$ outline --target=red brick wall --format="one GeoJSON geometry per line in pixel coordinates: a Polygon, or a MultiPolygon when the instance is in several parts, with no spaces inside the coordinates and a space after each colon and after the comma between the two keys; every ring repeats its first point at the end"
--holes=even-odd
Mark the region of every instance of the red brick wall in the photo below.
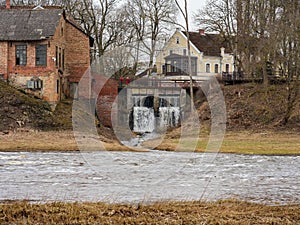
{"type": "Polygon", "coordinates": [[[47,40],[26,42],[13,42],[10,44],[6,42],[0,42],[0,74],[5,74],[5,79],[9,80],[11,84],[26,89],[27,81],[34,77],[37,77],[43,81],[43,90],[28,91],[50,102],[57,102],[61,98],[70,93],[68,91],[69,87],[68,80],[71,82],[78,82],[83,74],[90,65],[90,56],[89,37],[65,20],[63,16],[62,16],[56,29],[55,35],[47,40]],[[47,44],[47,66],[35,66],[35,46],[38,44],[47,44]],[[27,44],[27,62],[26,66],[16,65],[15,54],[15,46],[19,44],[27,44]],[[61,50],[64,49],[64,68],[59,68],[56,64],[56,46],[61,50]],[[63,74],[61,77],[57,70],[59,69],[63,70],[63,74]],[[58,89],[60,93],[56,93],[58,89]],[[56,85],[58,81],[59,86],[56,85]]]}
{"type": "Polygon", "coordinates": [[[65,29],[66,31],[66,41],[67,39],[66,54],[65,58],[66,60],[66,71],[69,77],[68,78],[70,82],[79,82],[81,77],[88,68],[89,68],[90,64],[90,50],[89,37],[87,36],[77,28],[70,24],[71,23],[66,23],[65,29]]]}
{"type": "Polygon", "coordinates": [[[50,102],[57,102],[59,99],[59,94],[57,93],[56,82],[59,78],[55,66],[55,62],[53,59],[53,47],[50,40],[42,40],[44,41],[26,42],[13,42],[9,45],[8,50],[8,79],[10,84],[26,89],[27,87],[27,81],[34,77],[38,77],[39,79],[43,80],[43,89],[33,91],[29,90],[27,91],[50,102]],[[36,59],[35,54],[36,48],[35,50],[36,45],[47,45],[47,66],[36,66],[36,59]],[[27,61],[26,65],[16,65],[16,61],[15,52],[16,46],[21,44],[25,44],[27,47],[27,61]]]}
{"type": "Polygon", "coordinates": [[[7,79],[8,65],[8,42],[0,42],[0,74],[4,74],[4,79],[7,79]]]}
{"type": "Polygon", "coordinates": [[[111,127],[112,125],[111,117],[113,116],[117,116],[115,111],[112,110],[112,106],[118,95],[118,81],[112,79],[108,79],[98,95],[96,107],[98,117],[100,121],[104,126],[108,126],[111,127]]]}

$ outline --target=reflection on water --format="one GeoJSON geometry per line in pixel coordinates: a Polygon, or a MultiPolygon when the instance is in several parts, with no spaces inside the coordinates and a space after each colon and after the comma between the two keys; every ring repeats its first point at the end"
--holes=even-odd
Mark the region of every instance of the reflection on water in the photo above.
{"type": "Polygon", "coordinates": [[[163,200],[214,200],[234,197],[247,200],[271,203],[288,203],[300,201],[300,156],[256,156],[225,154],[212,155],[208,154],[152,151],[147,153],[117,152],[112,152],[81,153],[77,152],[67,153],[40,152],[0,153],[0,200],[13,199],[27,199],[35,201],[95,201],[118,202],[143,202],[163,200]]]}

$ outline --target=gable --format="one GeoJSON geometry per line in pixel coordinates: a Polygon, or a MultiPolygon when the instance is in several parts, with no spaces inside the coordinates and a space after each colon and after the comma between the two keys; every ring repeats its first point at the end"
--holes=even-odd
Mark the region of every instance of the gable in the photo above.
{"type": "MultiPolygon", "coordinates": [[[[161,58],[170,54],[170,50],[172,50],[174,54],[179,54],[183,55],[183,49],[186,49],[187,51],[187,39],[185,35],[180,31],[177,29],[169,39],[165,43],[162,50],[158,52],[157,57],[157,58],[161,58]],[[177,41],[178,38],[179,44],[177,41]],[[179,52],[180,51],[182,52],[179,52]]],[[[191,52],[193,52],[196,54],[194,55],[200,54],[200,52],[191,42],[191,52]]]]}

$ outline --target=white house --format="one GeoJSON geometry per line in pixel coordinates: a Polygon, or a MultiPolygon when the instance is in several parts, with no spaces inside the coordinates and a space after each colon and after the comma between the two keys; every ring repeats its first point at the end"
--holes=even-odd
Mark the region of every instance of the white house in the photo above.
{"type": "MultiPolygon", "coordinates": [[[[233,73],[234,69],[234,56],[227,43],[223,40],[219,34],[214,34],[206,33],[202,29],[197,32],[189,32],[190,40],[191,52],[192,74],[194,76],[208,76],[221,74],[222,72],[233,73]]],[[[158,54],[156,58],[157,73],[162,76],[187,75],[189,74],[188,63],[187,40],[186,32],[177,29],[169,40],[158,54]]]]}

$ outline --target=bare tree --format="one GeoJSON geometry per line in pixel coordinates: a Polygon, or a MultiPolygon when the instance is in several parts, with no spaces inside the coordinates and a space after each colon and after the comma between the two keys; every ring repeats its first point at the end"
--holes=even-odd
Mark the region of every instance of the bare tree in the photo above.
{"type": "Polygon", "coordinates": [[[96,52],[94,53],[99,56],[103,55],[105,51],[110,49],[113,46],[117,44],[120,45],[126,42],[127,40],[124,36],[124,29],[125,19],[124,14],[117,0],[100,0],[96,1],[90,0],[73,1],[67,0],[63,0],[66,7],[67,12],[73,16],[76,21],[80,22],[87,34],[94,38],[96,47],[96,52]]]}
{"type": "Polygon", "coordinates": [[[300,81],[300,48],[299,50],[300,42],[300,5],[299,1],[288,0],[283,3],[285,4],[280,4],[278,12],[280,20],[279,24],[279,28],[281,32],[279,32],[278,39],[279,45],[277,54],[279,58],[278,63],[280,65],[281,73],[286,77],[287,101],[285,115],[281,122],[284,126],[287,122],[288,123],[296,107],[296,102],[299,97],[300,81]]]}
{"type": "Polygon", "coordinates": [[[209,0],[204,8],[205,9],[199,9],[194,16],[194,20],[197,25],[204,28],[208,31],[213,32],[217,32],[221,34],[223,38],[229,42],[231,46],[230,47],[234,50],[235,37],[237,33],[237,19],[236,0],[209,0]]]}
{"type": "Polygon", "coordinates": [[[250,76],[263,78],[266,87],[271,76],[273,80],[280,75],[281,79],[285,79],[287,92],[286,101],[287,102],[285,115],[282,121],[283,125],[289,121],[296,106],[296,100],[299,96],[300,52],[300,4],[299,0],[266,0],[262,1],[250,0],[220,0],[216,1],[209,1],[205,9],[198,12],[195,17],[197,24],[205,24],[208,29],[219,32],[229,37],[236,36],[238,52],[238,58],[241,68],[250,76]]]}
{"type": "Polygon", "coordinates": [[[185,30],[187,38],[187,42],[188,58],[189,75],[190,81],[190,89],[191,107],[191,111],[193,108],[194,99],[193,92],[193,85],[192,72],[191,55],[190,37],[189,32],[189,20],[188,7],[187,0],[184,1],[184,8],[183,10],[178,1],[179,0],[175,0],[175,2],[181,13],[184,18],[185,22],[185,30]]]}
{"type": "Polygon", "coordinates": [[[237,50],[237,60],[239,63],[239,67],[248,74],[262,77],[266,85],[268,82],[268,75],[270,75],[271,71],[269,71],[270,64],[275,61],[278,29],[278,21],[277,12],[279,0],[267,0],[263,1],[245,0],[220,0],[216,1],[210,0],[204,10],[200,10],[195,16],[196,23],[205,25],[207,29],[215,32],[219,32],[230,44],[231,48],[237,50]]]}
{"type": "Polygon", "coordinates": [[[137,48],[141,51],[144,51],[149,57],[149,72],[153,67],[154,59],[157,48],[160,40],[164,40],[165,35],[166,36],[169,29],[175,22],[175,18],[176,8],[174,5],[172,0],[150,0],[146,1],[142,0],[131,0],[127,2],[127,9],[129,14],[130,20],[130,26],[134,31],[135,36],[138,44],[137,48]]]}

